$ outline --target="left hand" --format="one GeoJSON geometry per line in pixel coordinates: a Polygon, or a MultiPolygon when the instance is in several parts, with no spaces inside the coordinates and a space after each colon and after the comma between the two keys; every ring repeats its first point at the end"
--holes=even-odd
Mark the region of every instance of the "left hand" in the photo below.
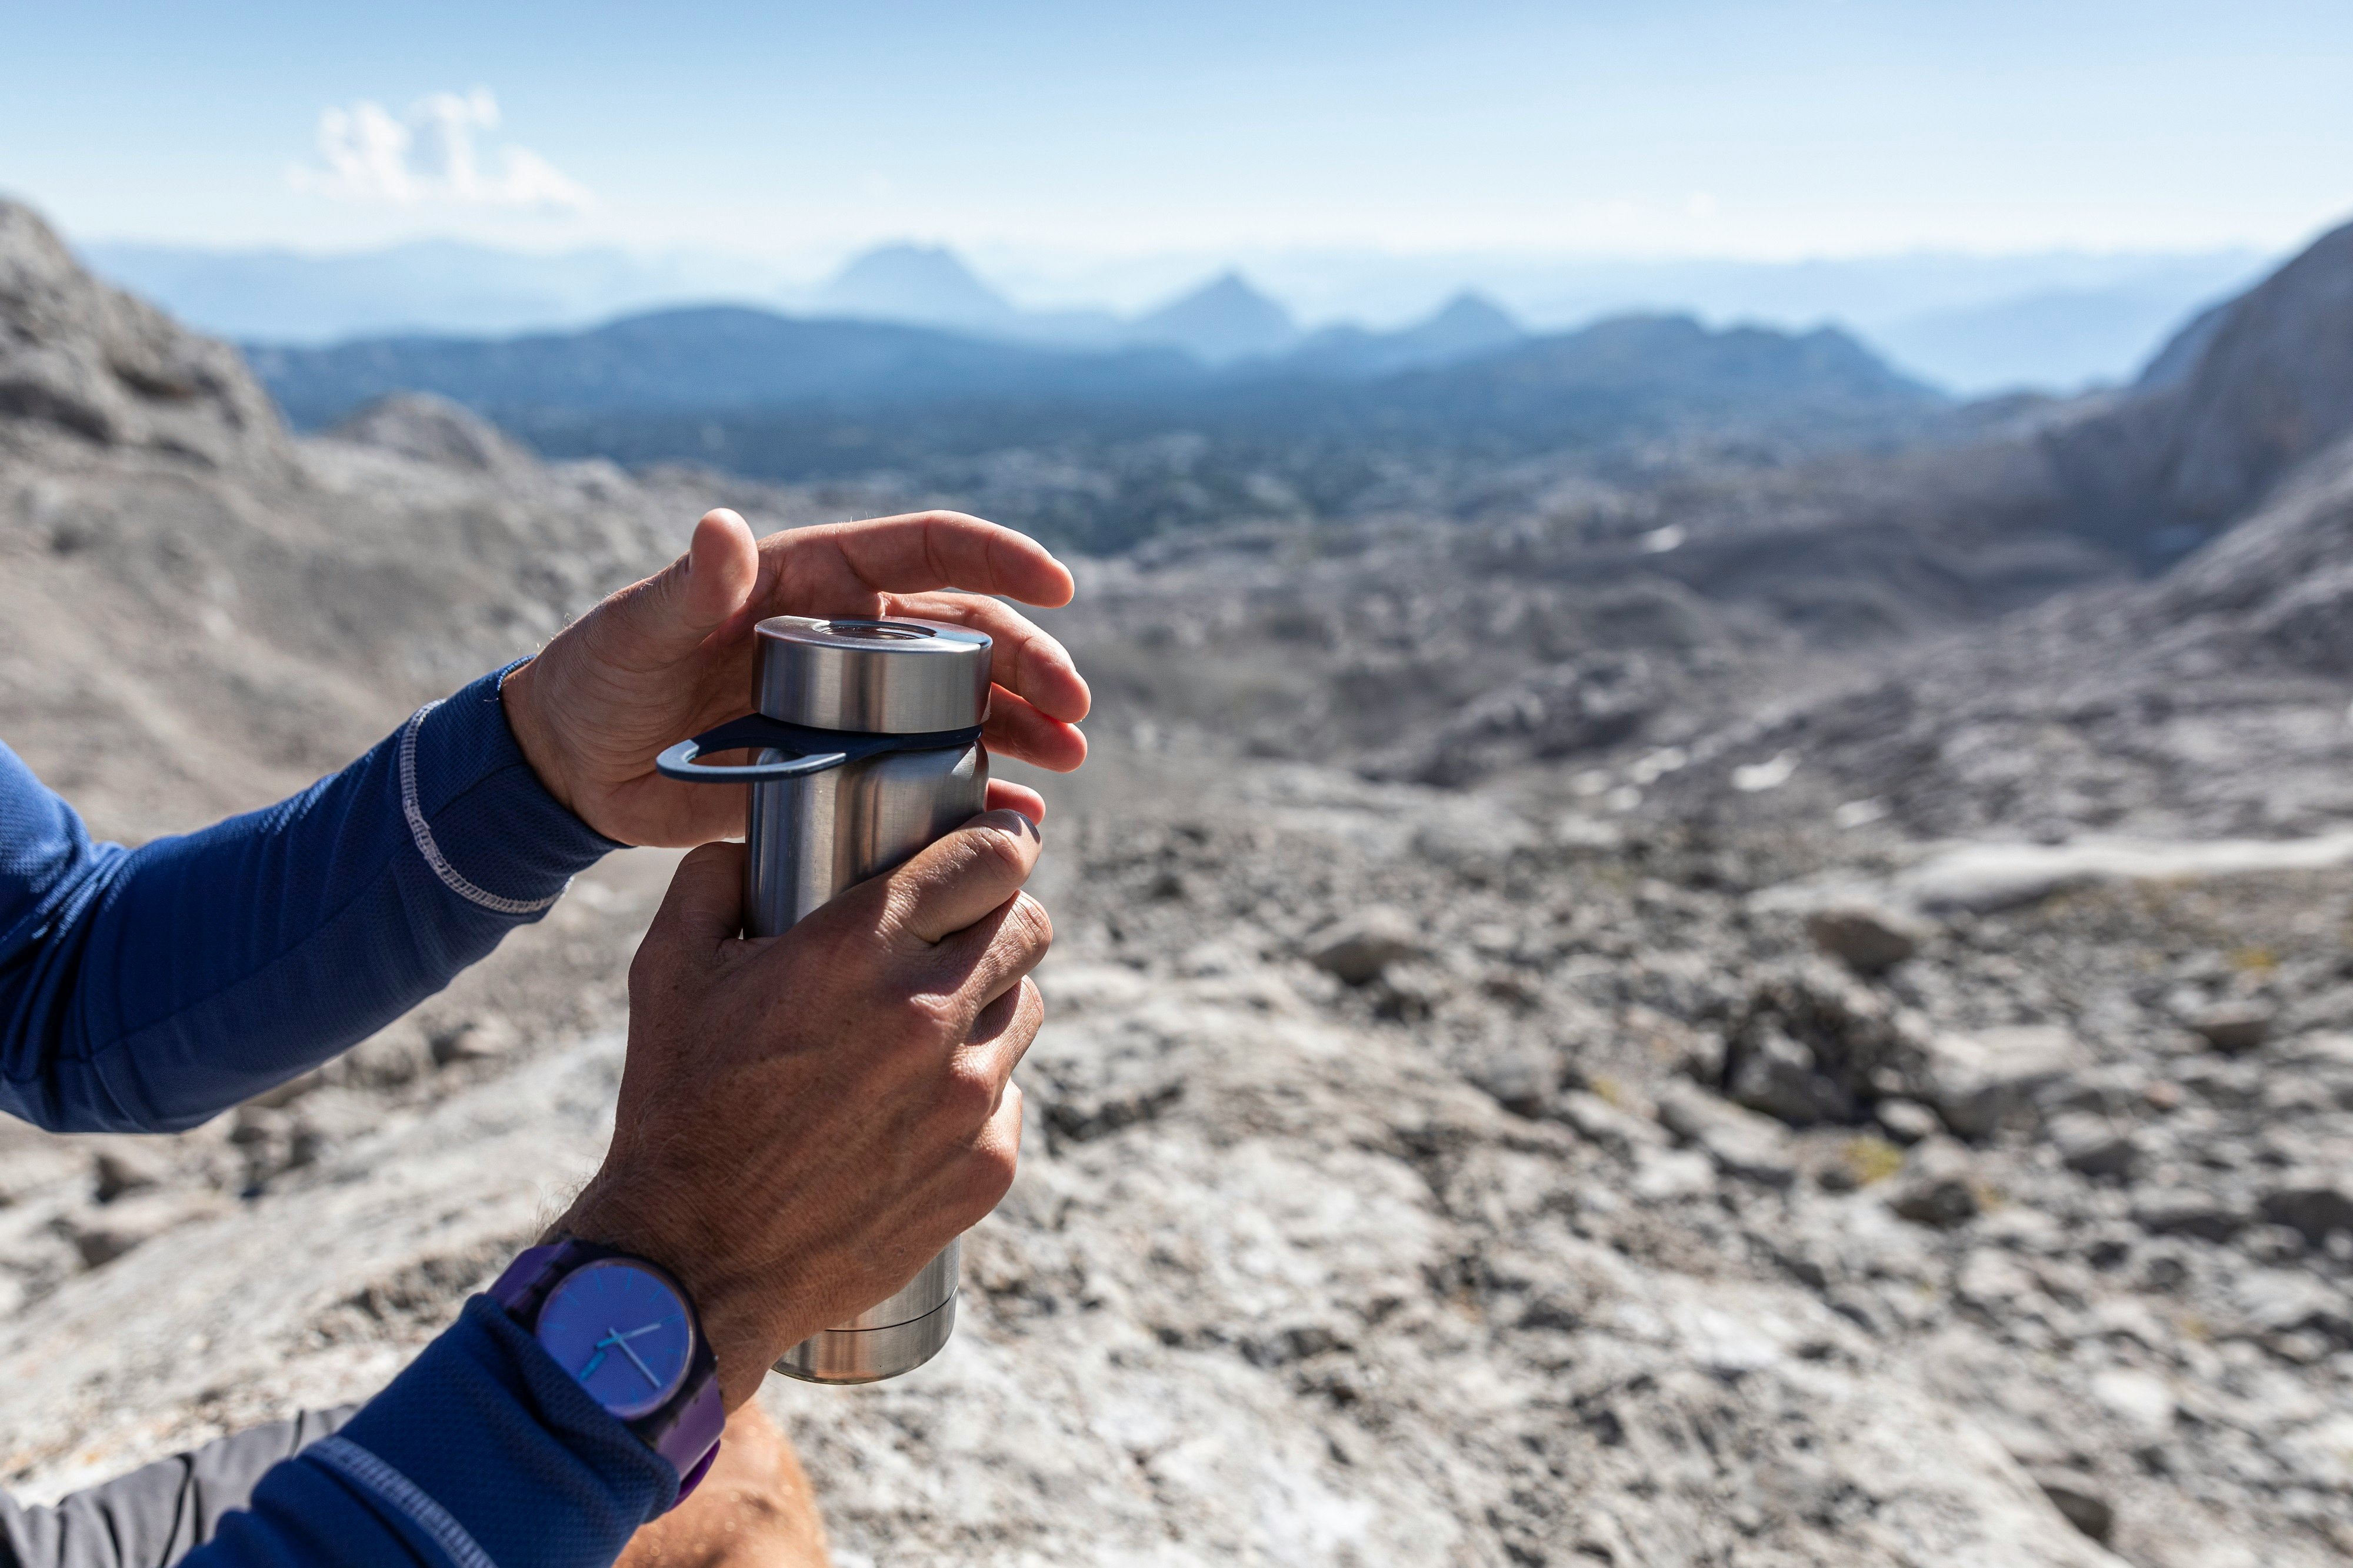
{"type": "MultiPolygon", "coordinates": [[[[600,834],[629,845],[693,846],[743,832],[745,790],[662,779],[653,762],[662,749],[748,710],[756,622],[773,615],[858,617],[905,616],[964,624],[992,637],[994,685],[984,739],[990,752],[1063,773],[1078,767],[1087,752],[1076,722],[1087,715],[1091,694],[1063,647],[993,595],[1052,608],[1070,602],[1072,576],[1040,545],[1014,531],[961,513],[937,511],[793,530],[755,542],[741,515],[721,508],[698,521],[688,552],[664,571],[611,595],[505,679],[501,693],[511,727],[537,775],[554,796],[600,834]]],[[[1024,787],[992,780],[987,805],[1039,816],[1043,803],[1024,787]]]]}

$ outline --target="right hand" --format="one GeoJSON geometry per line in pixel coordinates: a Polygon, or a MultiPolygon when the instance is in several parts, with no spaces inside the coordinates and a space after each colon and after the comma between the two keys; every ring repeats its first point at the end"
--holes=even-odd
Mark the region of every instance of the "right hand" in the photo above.
{"type": "Polygon", "coordinates": [[[891,1295],[950,1240],[991,1211],[1012,1182],[1020,1137],[1021,1095],[1009,1076],[1042,1023],[1042,1001],[1030,974],[1052,937],[1044,909],[1021,890],[1040,847],[1037,825],[1013,811],[989,811],[890,872],[850,889],[776,938],[741,940],[743,846],[710,844],[687,855],[629,972],[630,1034],[612,1143],[601,1170],[555,1228],[653,1260],[674,1273],[695,1297],[731,1410],[753,1394],[774,1360],[792,1345],[891,1295]]]}

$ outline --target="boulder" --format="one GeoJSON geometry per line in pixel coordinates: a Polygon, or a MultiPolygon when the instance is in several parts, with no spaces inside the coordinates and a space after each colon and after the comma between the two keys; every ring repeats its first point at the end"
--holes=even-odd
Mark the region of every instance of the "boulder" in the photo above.
{"type": "Polygon", "coordinates": [[[1309,963],[1352,985],[1364,985],[1380,978],[1392,964],[1420,956],[1424,951],[1421,927],[1406,911],[1392,905],[1374,904],[1335,921],[1309,936],[1303,948],[1309,963]]]}
{"type": "Polygon", "coordinates": [[[2060,1512],[2083,1534],[2105,1545],[2110,1540],[2115,1525],[2115,1510],[2102,1484],[2085,1471],[2067,1468],[2037,1466],[2029,1469],[2030,1477],[2060,1512]]]}
{"type": "Polygon", "coordinates": [[[1934,1111],[1918,1101],[1900,1097],[1890,1097],[1878,1101],[1873,1108],[1873,1115],[1889,1138],[1897,1143],[1907,1146],[1916,1143],[1938,1131],[1941,1125],[1934,1111]]]}
{"type": "Polygon", "coordinates": [[[488,421],[446,398],[422,393],[398,393],[372,402],[348,416],[329,434],[334,438],[396,453],[432,465],[480,474],[509,473],[526,474],[536,466],[532,455],[488,421]]]}
{"type": "Polygon", "coordinates": [[[2031,1117],[2036,1091],[2087,1062],[2086,1053],[2072,1034],[2062,1028],[2042,1026],[1997,1028],[1970,1034],[1939,1035],[1928,1047],[1926,1094],[1953,1131],[1970,1139],[1987,1138],[2007,1124],[2031,1117]]]}
{"type": "Polygon", "coordinates": [[[2140,1148],[2130,1131],[2094,1113],[2072,1110],[2052,1119],[2047,1131],[2063,1163],[2071,1169],[2090,1176],[2128,1176],[2140,1159],[2140,1148]]]}
{"type": "Polygon", "coordinates": [[[1937,1137],[1925,1141],[1915,1149],[1904,1170],[1886,1185],[1885,1201],[1898,1216],[1910,1222],[1946,1230],[1966,1224],[1978,1214],[1981,1205],[1968,1149],[1948,1138],[1937,1137]]]}
{"type": "Polygon", "coordinates": [[[1640,1150],[1662,1148],[1668,1140],[1665,1131],[1654,1122],[1633,1114],[1587,1090],[1573,1090],[1560,1096],[1554,1110],[1557,1116],[1583,1137],[1621,1159],[1632,1160],[1640,1150]]]}
{"type": "Polygon", "coordinates": [[[1818,948],[1861,974],[1876,975],[1913,956],[1927,937],[1927,928],[1912,918],[1883,905],[1859,903],[1836,906],[1817,911],[1807,920],[1808,933],[1818,948]]]}
{"type": "Polygon", "coordinates": [[[1728,1103],[1691,1084],[1672,1084],[1660,1097],[1660,1121],[1674,1132],[1706,1154],[1721,1173],[1775,1187],[1788,1187],[1794,1182],[1798,1168],[1787,1131],[1769,1119],[1728,1103]]]}
{"type": "Polygon", "coordinates": [[[1890,1074],[1900,1079],[1915,1068],[1926,1042],[1926,1027],[1886,996],[1840,968],[1813,960],[1768,974],[1755,985],[1726,1033],[1723,1087],[1737,1102],[1797,1126],[1858,1121],[1890,1074]]]}
{"type": "Polygon", "coordinates": [[[1753,1027],[1736,1058],[1725,1088],[1736,1103],[1794,1126],[1849,1121],[1856,1111],[1855,1100],[1832,1077],[1816,1069],[1814,1054],[1769,1020],[1753,1027]]]}
{"type": "Polygon", "coordinates": [[[505,1057],[521,1042],[515,1025],[501,1014],[486,1014],[459,1023],[431,1037],[429,1043],[433,1061],[439,1066],[505,1057]]]}
{"type": "Polygon", "coordinates": [[[211,1194],[203,1192],[147,1191],[110,1203],[93,1213],[59,1219],[58,1228],[71,1244],[86,1268],[96,1268],[111,1262],[164,1232],[223,1213],[225,1205],[211,1194]]]}
{"type": "Polygon", "coordinates": [[[2242,999],[2214,1003],[2195,1012],[2189,1020],[2189,1027],[2215,1049],[2233,1056],[2258,1049],[2270,1036],[2276,1011],[2267,1004],[2242,999]]]}
{"type": "Polygon", "coordinates": [[[2329,1234],[2337,1231],[2353,1233],[2353,1182],[2315,1175],[2296,1179],[2266,1192],[2260,1200],[2261,1212],[2268,1221],[2295,1229],[2313,1247],[2324,1246],[2329,1234]]]}
{"type": "Polygon", "coordinates": [[[94,1193],[100,1204],[110,1204],[127,1194],[155,1188],[168,1180],[171,1173],[168,1162],[153,1148],[128,1142],[101,1150],[93,1160],[94,1193]]]}
{"type": "Polygon", "coordinates": [[[2133,1220],[2147,1231],[2158,1235],[2186,1235],[2214,1242],[2227,1241],[2248,1223],[2248,1215],[2219,1194],[2183,1186],[2157,1189],[2136,1196],[2130,1210],[2133,1220]]]}

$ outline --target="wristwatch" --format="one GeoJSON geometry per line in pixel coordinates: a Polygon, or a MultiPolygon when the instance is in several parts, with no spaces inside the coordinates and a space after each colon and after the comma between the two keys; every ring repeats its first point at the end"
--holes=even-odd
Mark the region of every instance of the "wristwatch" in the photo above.
{"type": "Polygon", "coordinates": [[[613,1248],[566,1238],[524,1250],[489,1289],[490,1296],[606,1409],[672,1465],[681,1478],[676,1502],[692,1491],[715,1459],[725,1418],[714,1361],[690,1297],[678,1282],[657,1266],[613,1248]]]}

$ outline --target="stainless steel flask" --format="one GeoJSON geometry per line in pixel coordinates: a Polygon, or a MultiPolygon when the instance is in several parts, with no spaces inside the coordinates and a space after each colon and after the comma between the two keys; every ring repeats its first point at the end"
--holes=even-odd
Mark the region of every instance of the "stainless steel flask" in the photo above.
{"type": "MultiPolygon", "coordinates": [[[[753,715],[671,748],[659,761],[665,776],[750,784],[745,896],[749,935],[777,935],[847,888],[892,868],[984,809],[988,761],[977,737],[988,701],[991,639],[960,626],[909,619],[819,619],[780,616],[758,623],[753,715]],[[702,766],[698,753],[750,748],[754,762],[741,767],[702,766]]],[[[819,1384],[860,1384],[896,1376],[924,1363],[944,1345],[954,1328],[959,1267],[959,1246],[953,1242],[897,1293],[847,1321],[796,1345],[774,1364],[779,1373],[819,1384]]]]}

